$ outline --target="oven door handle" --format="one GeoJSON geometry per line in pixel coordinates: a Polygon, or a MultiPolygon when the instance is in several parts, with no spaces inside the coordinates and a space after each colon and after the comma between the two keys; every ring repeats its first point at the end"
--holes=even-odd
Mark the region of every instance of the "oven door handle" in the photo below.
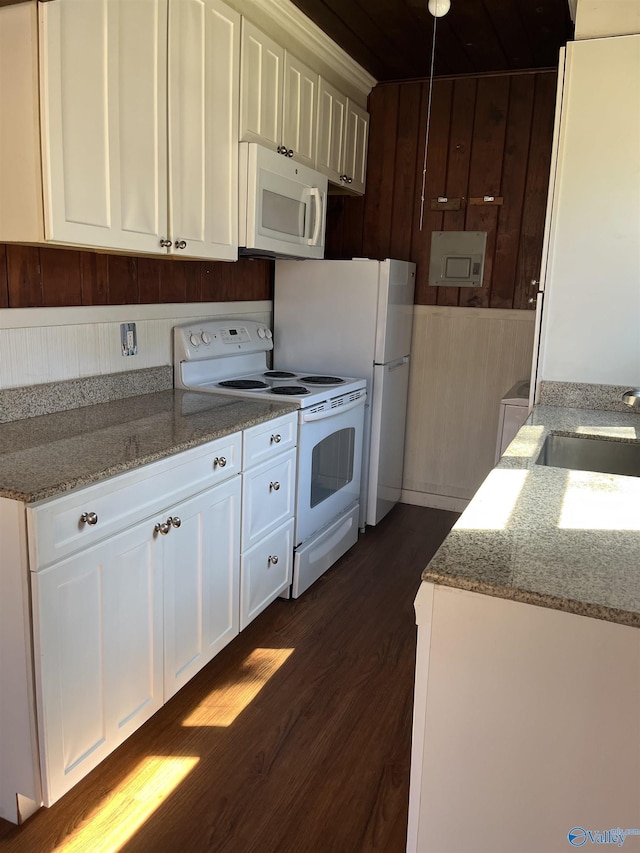
{"type": "Polygon", "coordinates": [[[324,409],[315,413],[311,411],[307,412],[302,411],[301,416],[301,423],[320,420],[336,416],[340,414],[345,413],[359,406],[364,405],[366,394],[364,394],[356,400],[335,408],[324,409]]]}

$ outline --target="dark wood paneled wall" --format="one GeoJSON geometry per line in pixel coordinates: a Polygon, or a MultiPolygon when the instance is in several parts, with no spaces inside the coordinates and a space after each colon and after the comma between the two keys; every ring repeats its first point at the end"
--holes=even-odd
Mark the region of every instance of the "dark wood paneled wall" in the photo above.
{"type": "Polygon", "coordinates": [[[121,256],[66,249],[0,244],[0,308],[51,307],[89,305],[171,303],[249,300],[267,300],[272,298],[273,261],[242,259],[235,263],[174,260],[167,258],[121,256]]]}
{"type": "Polygon", "coordinates": [[[326,257],[347,258],[354,256],[407,258],[417,263],[416,302],[420,304],[530,309],[531,280],[539,277],[551,152],[557,75],[554,70],[522,74],[436,79],[433,84],[423,227],[419,228],[425,133],[429,85],[427,81],[378,85],[370,95],[371,124],[366,196],[362,199],[343,195],[330,197],[326,257]],[[431,232],[442,230],[486,231],[488,235],[483,287],[479,288],[428,287],[431,232]],[[430,200],[441,196],[463,200],[459,211],[430,210],[430,200]],[[487,196],[504,197],[503,206],[469,205],[467,199],[487,196]]]}

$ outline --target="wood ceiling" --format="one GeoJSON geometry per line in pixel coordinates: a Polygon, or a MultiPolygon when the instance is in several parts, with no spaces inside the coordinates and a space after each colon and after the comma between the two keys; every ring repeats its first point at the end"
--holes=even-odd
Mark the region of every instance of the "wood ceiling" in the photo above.
{"type": "MultiPolygon", "coordinates": [[[[435,76],[443,76],[557,67],[559,47],[572,37],[573,29],[567,0],[452,0],[448,15],[437,20],[436,29],[435,76]]],[[[434,19],[427,9],[427,0],[292,0],[302,11],[380,82],[428,77],[430,69],[434,19]]]]}

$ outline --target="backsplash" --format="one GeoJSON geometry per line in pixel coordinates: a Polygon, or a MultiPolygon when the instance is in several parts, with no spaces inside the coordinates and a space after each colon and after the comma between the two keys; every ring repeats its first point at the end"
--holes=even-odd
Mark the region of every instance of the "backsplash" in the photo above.
{"type": "Polygon", "coordinates": [[[0,310],[0,390],[110,374],[114,374],[172,365],[172,330],[175,325],[200,317],[220,316],[243,317],[271,324],[272,304],[270,300],[260,301],[154,305],[129,305],[62,308],[0,310]],[[137,355],[122,356],[120,324],[136,322],[137,355]]]}
{"type": "Polygon", "coordinates": [[[150,393],[171,389],[173,385],[173,372],[171,366],[167,366],[129,371],[123,373],[89,377],[45,384],[0,390],[0,424],[13,421],[125,398],[150,393]]]}
{"type": "Polygon", "coordinates": [[[541,405],[556,406],[564,406],[572,408],[628,412],[633,411],[621,399],[623,393],[628,389],[628,385],[621,386],[615,385],[549,381],[542,380],[539,386],[539,398],[537,402],[541,405]]]}

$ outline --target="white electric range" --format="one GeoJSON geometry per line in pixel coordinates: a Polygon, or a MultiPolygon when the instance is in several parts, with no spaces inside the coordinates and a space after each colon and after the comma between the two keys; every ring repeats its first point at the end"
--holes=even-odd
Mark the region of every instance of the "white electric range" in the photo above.
{"type": "Polygon", "coordinates": [[[265,324],[245,319],[206,319],[174,327],[174,383],[176,388],[247,397],[286,399],[298,406],[298,436],[294,563],[291,596],[296,598],[305,590],[357,541],[366,380],[339,376],[323,376],[305,371],[281,371],[269,368],[267,358],[273,347],[272,332],[265,324]]]}

